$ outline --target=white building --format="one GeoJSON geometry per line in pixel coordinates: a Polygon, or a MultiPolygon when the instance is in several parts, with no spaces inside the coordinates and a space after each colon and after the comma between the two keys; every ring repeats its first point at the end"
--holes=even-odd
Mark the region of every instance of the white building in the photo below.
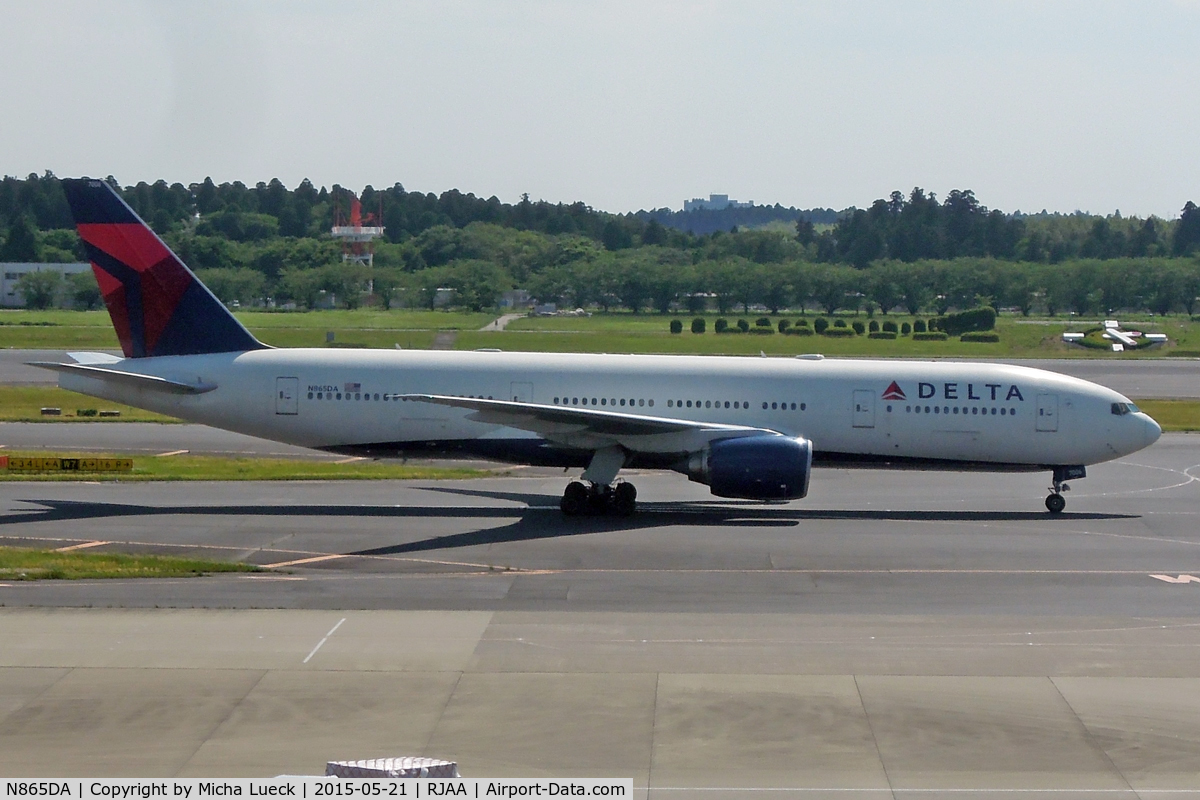
{"type": "Polygon", "coordinates": [[[25,306],[25,299],[17,289],[16,285],[20,277],[30,272],[52,270],[61,273],[64,277],[73,274],[90,271],[92,266],[88,263],[34,263],[9,262],[0,264],[0,307],[9,308],[21,308],[25,306]]]}

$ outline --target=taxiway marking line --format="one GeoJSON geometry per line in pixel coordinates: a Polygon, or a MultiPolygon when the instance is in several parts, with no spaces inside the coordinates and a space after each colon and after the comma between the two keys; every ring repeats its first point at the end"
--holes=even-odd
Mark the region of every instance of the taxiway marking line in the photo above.
{"type": "Polygon", "coordinates": [[[89,548],[110,544],[112,542],[97,540],[96,541],[92,541],[68,546],[54,549],[54,552],[62,553],[89,548]]]}
{"type": "Polygon", "coordinates": [[[341,618],[320,641],[304,659],[302,663],[308,663],[310,659],[314,656],[323,645],[336,631],[346,620],[346,618],[341,618]]]}
{"type": "Polygon", "coordinates": [[[364,457],[350,457],[339,460],[336,460],[331,463],[338,464],[342,464],[355,463],[353,462],[368,460],[364,457]]]}
{"type": "Polygon", "coordinates": [[[184,454],[191,452],[185,448],[180,450],[170,451],[156,454],[156,457],[166,457],[184,454]]]}
{"type": "Polygon", "coordinates": [[[1195,582],[1200,584],[1200,579],[1190,574],[1179,574],[1176,578],[1166,574],[1150,574],[1149,577],[1168,583],[1175,584],[1185,584],[1195,582]]]}
{"type": "Polygon", "coordinates": [[[315,563],[348,557],[342,554],[327,554],[318,556],[276,563],[263,565],[264,568],[275,568],[315,563]]]}

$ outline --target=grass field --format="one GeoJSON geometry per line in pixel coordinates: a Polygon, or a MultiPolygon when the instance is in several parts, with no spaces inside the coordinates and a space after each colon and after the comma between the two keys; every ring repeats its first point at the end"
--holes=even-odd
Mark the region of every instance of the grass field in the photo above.
{"type": "MultiPolygon", "coordinates": [[[[239,312],[237,316],[265,343],[283,347],[327,347],[326,332],[333,332],[335,347],[429,349],[438,330],[457,330],[455,349],[496,348],[519,351],[658,353],[793,355],[812,352],[838,356],[907,357],[950,357],[1151,358],[1179,355],[1200,356],[1200,325],[1184,317],[1122,317],[1125,326],[1167,333],[1170,344],[1124,355],[1062,343],[1061,334],[1068,330],[1080,331],[1095,323],[1067,318],[1029,319],[1004,315],[998,321],[999,343],[964,343],[954,337],[944,342],[918,342],[907,336],[892,340],[873,340],[863,336],[844,338],[712,333],[718,315],[706,314],[707,334],[690,334],[690,316],[616,312],[585,317],[540,317],[514,320],[503,333],[478,331],[499,313],[477,314],[421,311],[338,310],[300,313],[239,312]],[[684,334],[670,334],[669,323],[676,318],[684,322],[684,334]]],[[[43,349],[116,349],[118,345],[106,312],[33,311],[0,311],[0,347],[43,349]]],[[[879,316],[876,321],[913,322],[912,316],[879,316]]],[[[726,314],[731,324],[741,317],[752,323],[760,314],[726,314]]],[[[841,315],[849,321],[870,322],[866,316],[841,315]]],[[[790,314],[785,317],[795,323],[800,315],[790,314]]],[[[771,316],[773,330],[780,317],[771,316]]],[[[808,313],[810,324],[818,315],[808,313]]]]}
{"type": "Polygon", "coordinates": [[[1200,401],[1167,399],[1144,399],[1135,401],[1139,408],[1153,418],[1166,432],[1195,432],[1200,431],[1200,401]]]}
{"type": "Polygon", "coordinates": [[[178,419],[64,390],[54,386],[22,386],[0,385],[0,421],[49,422],[149,422],[178,423],[178,419]],[[120,410],[120,417],[78,416],[79,410],[120,410]],[[62,409],[62,416],[43,416],[39,411],[44,407],[56,407],[62,409]]]}
{"type": "MultiPolygon", "coordinates": [[[[338,346],[387,347],[428,348],[438,330],[475,330],[494,320],[499,314],[432,311],[384,311],[370,310],[338,310],[295,313],[237,312],[236,316],[264,343],[284,347],[309,347],[326,346],[326,332],[332,331],[338,346]]],[[[30,349],[119,349],[119,344],[106,310],[83,312],[55,310],[44,311],[4,310],[0,312],[0,347],[30,349]]]]}
{"type": "MultiPolygon", "coordinates": [[[[0,469],[0,481],[22,482],[69,481],[189,481],[356,480],[463,479],[496,475],[493,471],[462,468],[449,468],[409,465],[392,461],[359,460],[340,463],[332,460],[314,460],[248,457],[226,457],[182,454],[173,456],[133,456],[134,465],[132,473],[84,473],[80,472],[18,473],[0,469]]],[[[66,453],[22,452],[4,450],[5,455],[16,457],[42,457],[85,458],[132,457],[127,455],[66,453]]]]}
{"type": "Polygon", "coordinates": [[[89,579],[187,577],[222,572],[262,572],[260,568],[246,564],[160,556],[95,553],[62,552],[5,547],[0,547],[0,581],[23,581],[45,579],[89,579]]]}

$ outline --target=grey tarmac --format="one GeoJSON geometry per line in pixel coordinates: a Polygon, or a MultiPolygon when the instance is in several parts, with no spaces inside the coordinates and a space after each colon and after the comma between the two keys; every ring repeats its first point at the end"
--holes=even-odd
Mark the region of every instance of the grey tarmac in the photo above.
{"type": "Polygon", "coordinates": [[[193,554],[284,566],[269,574],[179,580],[12,583],[0,591],[0,775],[257,776],[320,771],[325,760],[407,754],[456,759],[469,777],[632,777],[641,797],[776,797],[1200,797],[1200,580],[1200,436],[1167,434],[1150,450],[1090,470],[1068,495],[1068,511],[1056,519],[1039,510],[1048,476],[818,470],[808,499],[783,506],[717,501],[679,476],[634,474],[644,508],[634,519],[562,519],[554,508],[567,475],[453,482],[157,484],[0,484],[0,543],[193,554]]]}

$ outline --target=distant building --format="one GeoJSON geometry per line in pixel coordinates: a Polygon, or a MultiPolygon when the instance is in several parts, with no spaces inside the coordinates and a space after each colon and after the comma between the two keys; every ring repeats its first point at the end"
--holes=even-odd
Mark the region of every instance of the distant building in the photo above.
{"type": "Polygon", "coordinates": [[[0,264],[0,307],[11,308],[21,308],[25,306],[25,299],[16,287],[18,280],[27,273],[32,272],[50,270],[56,271],[65,276],[91,270],[91,265],[87,263],[41,263],[7,262],[0,264]]]}
{"type": "Polygon", "coordinates": [[[707,210],[722,210],[728,208],[745,208],[754,206],[753,201],[746,202],[730,201],[728,194],[710,194],[709,200],[705,200],[700,198],[695,198],[684,202],[684,211],[707,210]]]}

